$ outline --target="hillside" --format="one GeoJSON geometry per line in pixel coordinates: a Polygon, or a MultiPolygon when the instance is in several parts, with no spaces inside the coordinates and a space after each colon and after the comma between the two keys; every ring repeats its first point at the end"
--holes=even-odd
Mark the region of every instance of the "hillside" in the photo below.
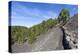
{"type": "Polygon", "coordinates": [[[49,29],[56,25],[57,23],[56,19],[50,19],[52,18],[49,19],[45,21],[43,21],[39,24],[33,26],[29,28],[27,28],[23,26],[11,26],[11,43],[14,44],[15,43],[22,44],[26,41],[30,44],[32,44],[34,42],[36,42],[34,41],[38,38],[36,37],[43,33],[47,31],[49,29]]]}
{"type": "Polygon", "coordinates": [[[78,14],[76,14],[70,18],[70,14],[68,10],[64,8],[63,8],[59,14],[58,17],[53,19],[54,18],[50,18],[46,20],[44,20],[40,23],[36,25],[32,25],[34,26],[28,28],[23,26],[9,26],[11,27],[10,31],[11,33],[10,37],[11,37],[9,41],[10,41],[11,45],[10,44],[11,49],[10,47],[11,51],[9,52],[30,52],[41,51],[45,51],[58,50],[73,49],[77,49],[78,47],[78,14]]]}
{"type": "Polygon", "coordinates": [[[27,42],[25,42],[25,43],[21,45],[17,43],[16,42],[13,46],[12,44],[12,52],[29,52],[42,51],[46,51],[57,50],[70,49],[76,49],[77,47],[77,41],[78,43],[77,39],[78,40],[77,36],[78,32],[75,32],[78,30],[77,25],[78,27],[77,20],[77,14],[75,15],[69,19],[65,25],[63,27],[63,31],[59,26],[55,26],[51,28],[50,28],[45,32],[37,36],[37,38],[34,43],[30,44],[27,42]],[[70,24],[72,25],[74,26],[70,26],[70,24]],[[76,41],[75,43],[73,42],[76,41]]]}
{"type": "Polygon", "coordinates": [[[44,33],[46,34],[40,34],[42,35],[38,36],[37,40],[35,41],[36,42],[31,45],[27,43],[27,42],[22,45],[16,44],[13,46],[12,45],[12,49],[13,51],[11,52],[25,52],[38,51],[44,51],[48,50],[46,51],[50,50],[48,51],[53,50],[60,50],[64,49],[62,44],[63,34],[60,28],[58,27],[52,27],[54,28],[50,29],[46,32],[44,33]]]}
{"type": "Polygon", "coordinates": [[[28,28],[23,26],[8,26],[11,27],[11,31],[10,29],[11,33],[11,45],[17,42],[18,43],[23,43],[26,39],[28,28]]]}

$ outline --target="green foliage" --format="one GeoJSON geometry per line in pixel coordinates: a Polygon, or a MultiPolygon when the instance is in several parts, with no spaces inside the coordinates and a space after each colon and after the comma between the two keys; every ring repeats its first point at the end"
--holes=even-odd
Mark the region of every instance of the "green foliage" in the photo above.
{"type": "Polygon", "coordinates": [[[29,28],[29,32],[28,30],[29,34],[28,32],[29,36],[28,34],[28,40],[27,38],[28,43],[32,44],[37,38],[37,36],[38,36],[43,33],[45,32],[50,28],[51,28],[57,24],[57,21],[54,19],[50,19],[52,18],[48,19],[47,21],[41,21],[43,22],[37,25],[32,26],[34,27],[29,28]]]}
{"type": "Polygon", "coordinates": [[[70,15],[68,10],[63,8],[59,14],[58,19],[59,22],[63,21],[61,22],[66,23],[67,19],[70,18],[70,15]]]}
{"type": "Polygon", "coordinates": [[[57,18],[55,19],[49,18],[51,19],[45,20],[44,20],[39,24],[33,26],[29,28],[24,27],[20,26],[12,26],[11,29],[11,38],[12,44],[16,43],[20,43],[19,44],[26,42],[24,41],[28,41],[28,43],[32,44],[37,38],[39,35],[47,31],[49,31],[47,30],[53,27],[59,22],[60,24],[61,20],[64,24],[66,22],[69,17],[70,19],[70,15],[68,10],[64,9],[62,9],[58,17],[58,20],[57,18]]]}
{"type": "Polygon", "coordinates": [[[12,26],[11,29],[11,42],[12,44],[16,43],[16,42],[20,44],[24,42],[27,35],[27,28],[26,27],[18,26],[12,26]]]}
{"type": "Polygon", "coordinates": [[[12,41],[12,45],[14,43],[19,43],[20,44],[26,42],[24,41],[29,41],[27,42],[31,44],[37,39],[37,35],[38,36],[42,33],[46,32],[49,28],[51,28],[57,24],[56,22],[58,22],[54,19],[50,19],[52,18],[48,19],[47,21],[42,21],[42,23],[35,25],[29,28],[24,27],[20,26],[12,26],[11,29],[11,34],[12,38],[11,36],[12,41]]]}

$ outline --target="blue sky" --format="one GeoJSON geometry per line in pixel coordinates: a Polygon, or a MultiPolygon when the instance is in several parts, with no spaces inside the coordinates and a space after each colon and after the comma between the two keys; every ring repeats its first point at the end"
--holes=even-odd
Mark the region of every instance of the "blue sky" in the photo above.
{"type": "Polygon", "coordinates": [[[44,20],[46,20],[50,18],[54,18],[52,19],[56,18],[57,18],[57,17],[60,12],[62,8],[65,8],[69,10],[71,16],[72,16],[77,13],[78,13],[78,9],[77,5],[72,5],[60,4],[56,4],[42,3],[38,3],[26,2],[22,2],[15,1],[11,2],[11,25],[13,26],[17,25],[22,26],[30,27],[36,24],[38,24],[44,20]]]}

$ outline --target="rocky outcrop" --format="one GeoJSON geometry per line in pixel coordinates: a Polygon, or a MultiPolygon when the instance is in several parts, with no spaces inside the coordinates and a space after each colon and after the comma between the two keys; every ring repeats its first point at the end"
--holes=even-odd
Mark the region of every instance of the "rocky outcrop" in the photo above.
{"type": "Polygon", "coordinates": [[[65,37],[71,49],[75,49],[78,48],[78,14],[75,14],[74,16],[69,19],[67,23],[63,26],[65,32],[65,36],[67,37],[65,37]]]}

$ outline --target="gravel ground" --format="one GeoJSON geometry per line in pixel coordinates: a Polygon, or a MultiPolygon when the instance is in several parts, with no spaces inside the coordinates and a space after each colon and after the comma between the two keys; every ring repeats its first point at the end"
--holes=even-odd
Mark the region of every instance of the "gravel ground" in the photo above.
{"type": "Polygon", "coordinates": [[[48,30],[46,33],[42,34],[39,36],[38,37],[36,41],[31,45],[26,42],[22,45],[14,44],[12,47],[12,52],[30,52],[43,51],[47,51],[58,50],[62,50],[63,48],[62,42],[63,38],[63,34],[61,29],[58,27],[53,27],[53,28],[48,30]]]}

